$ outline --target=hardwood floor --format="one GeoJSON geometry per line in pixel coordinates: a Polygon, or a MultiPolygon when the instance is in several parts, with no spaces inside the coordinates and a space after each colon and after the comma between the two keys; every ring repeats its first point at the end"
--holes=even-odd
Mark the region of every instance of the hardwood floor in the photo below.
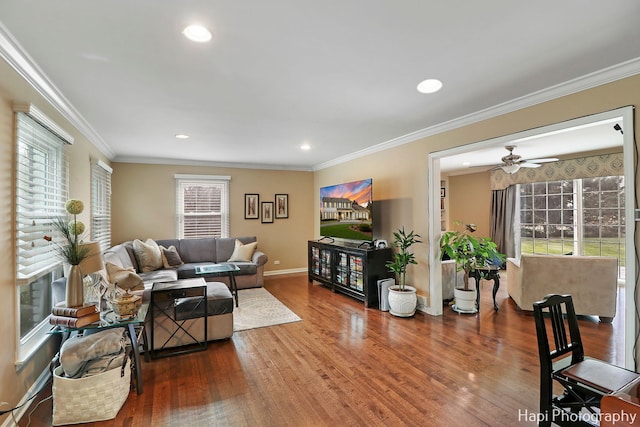
{"type": "MultiPolygon", "coordinates": [[[[517,311],[503,284],[498,294],[499,312],[492,310],[491,282],[483,282],[480,315],[458,315],[447,307],[443,316],[433,317],[419,313],[412,319],[396,318],[386,312],[365,308],[361,303],[317,284],[309,285],[306,274],[265,277],[267,289],[302,318],[301,322],[234,333],[232,339],[210,343],[208,351],[155,360],[143,365],[144,393],[139,396],[132,392],[115,420],[83,425],[92,426],[372,426],[496,426],[537,425],[521,417],[525,412],[536,413],[538,408],[538,355],[532,315],[517,311]]],[[[580,320],[587,355],[622,364],[622,316],[618,315],[612,324],[601,324],[592,319],[580,320]]],[[[31,416],[31,426],[51,425],[51,399],[40,405],[31,416]]],[[[26,415],[19,425],[27,425],[26,415]]]]}

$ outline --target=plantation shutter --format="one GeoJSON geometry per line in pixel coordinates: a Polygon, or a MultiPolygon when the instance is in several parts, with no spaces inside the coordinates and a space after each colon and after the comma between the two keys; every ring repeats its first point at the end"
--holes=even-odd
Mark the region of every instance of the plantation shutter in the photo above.
{"type": "Polygon", "coordinates": [[[103,162],[99,161],[92,161],[91,168],[91,240],[99,242],[102,251],[107,250],[111,245],[111,181],[112,169],[103,162]]]}
{"type": "Polygon", "coordinates": [[[60,265],[61,261],[52,244],[45,240],[44,236],[57,236],[51,223],[54,218],[65,215],[65,205],[68,195],[68,163],[64,145],[73,142],[73,138],[31,105],[15,105],[17,138],[16,165],[16,244],[17,280],[19,284],[28,284],[60,265]]]}
{"type": "Polygon", "coordinates": [[[230,177],[224,176],[180,175],[176,175],[177,227],[179,238],[229,237],[229,185],[230,177]]]}

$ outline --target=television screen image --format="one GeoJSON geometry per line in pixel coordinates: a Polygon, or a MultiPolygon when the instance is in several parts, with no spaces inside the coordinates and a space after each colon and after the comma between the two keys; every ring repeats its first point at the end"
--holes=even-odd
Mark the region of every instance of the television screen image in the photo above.
{"type": "Polygon", "coordinates": [[[330,237],[351,240],[360,240],[369,241],[373,240],[372,197],[372,178],[330,186],[320,188],[320,235],[324,237],[330,237]]]}

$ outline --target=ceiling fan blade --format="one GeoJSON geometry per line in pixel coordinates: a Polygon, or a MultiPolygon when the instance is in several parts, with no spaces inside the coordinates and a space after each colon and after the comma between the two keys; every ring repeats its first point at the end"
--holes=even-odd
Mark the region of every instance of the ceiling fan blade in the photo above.
{"type": "Polygon", "coordinates": [[[532,163],[545,163],[556,162],[560,159],[556,158],[541,158],[539,159],[532,159],[526,160],[527,162],[532,163]]]}
{"type": "Polygon", "coordinates": [[[531,168],[537,168],[541,166],[541,164],[525,162],[519,164],[520,167],[531,168]]]}

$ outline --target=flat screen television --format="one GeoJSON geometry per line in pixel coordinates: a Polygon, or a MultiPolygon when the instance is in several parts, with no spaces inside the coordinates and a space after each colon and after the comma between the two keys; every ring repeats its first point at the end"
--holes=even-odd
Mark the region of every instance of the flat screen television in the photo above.
{"type": "Polygon", "coordinates": [[[324,237],[336,238],[348,240],[367,241],[373,241],[372,192],[372,178],[319,188],[320,190],[320,235],[324,237]]]}

